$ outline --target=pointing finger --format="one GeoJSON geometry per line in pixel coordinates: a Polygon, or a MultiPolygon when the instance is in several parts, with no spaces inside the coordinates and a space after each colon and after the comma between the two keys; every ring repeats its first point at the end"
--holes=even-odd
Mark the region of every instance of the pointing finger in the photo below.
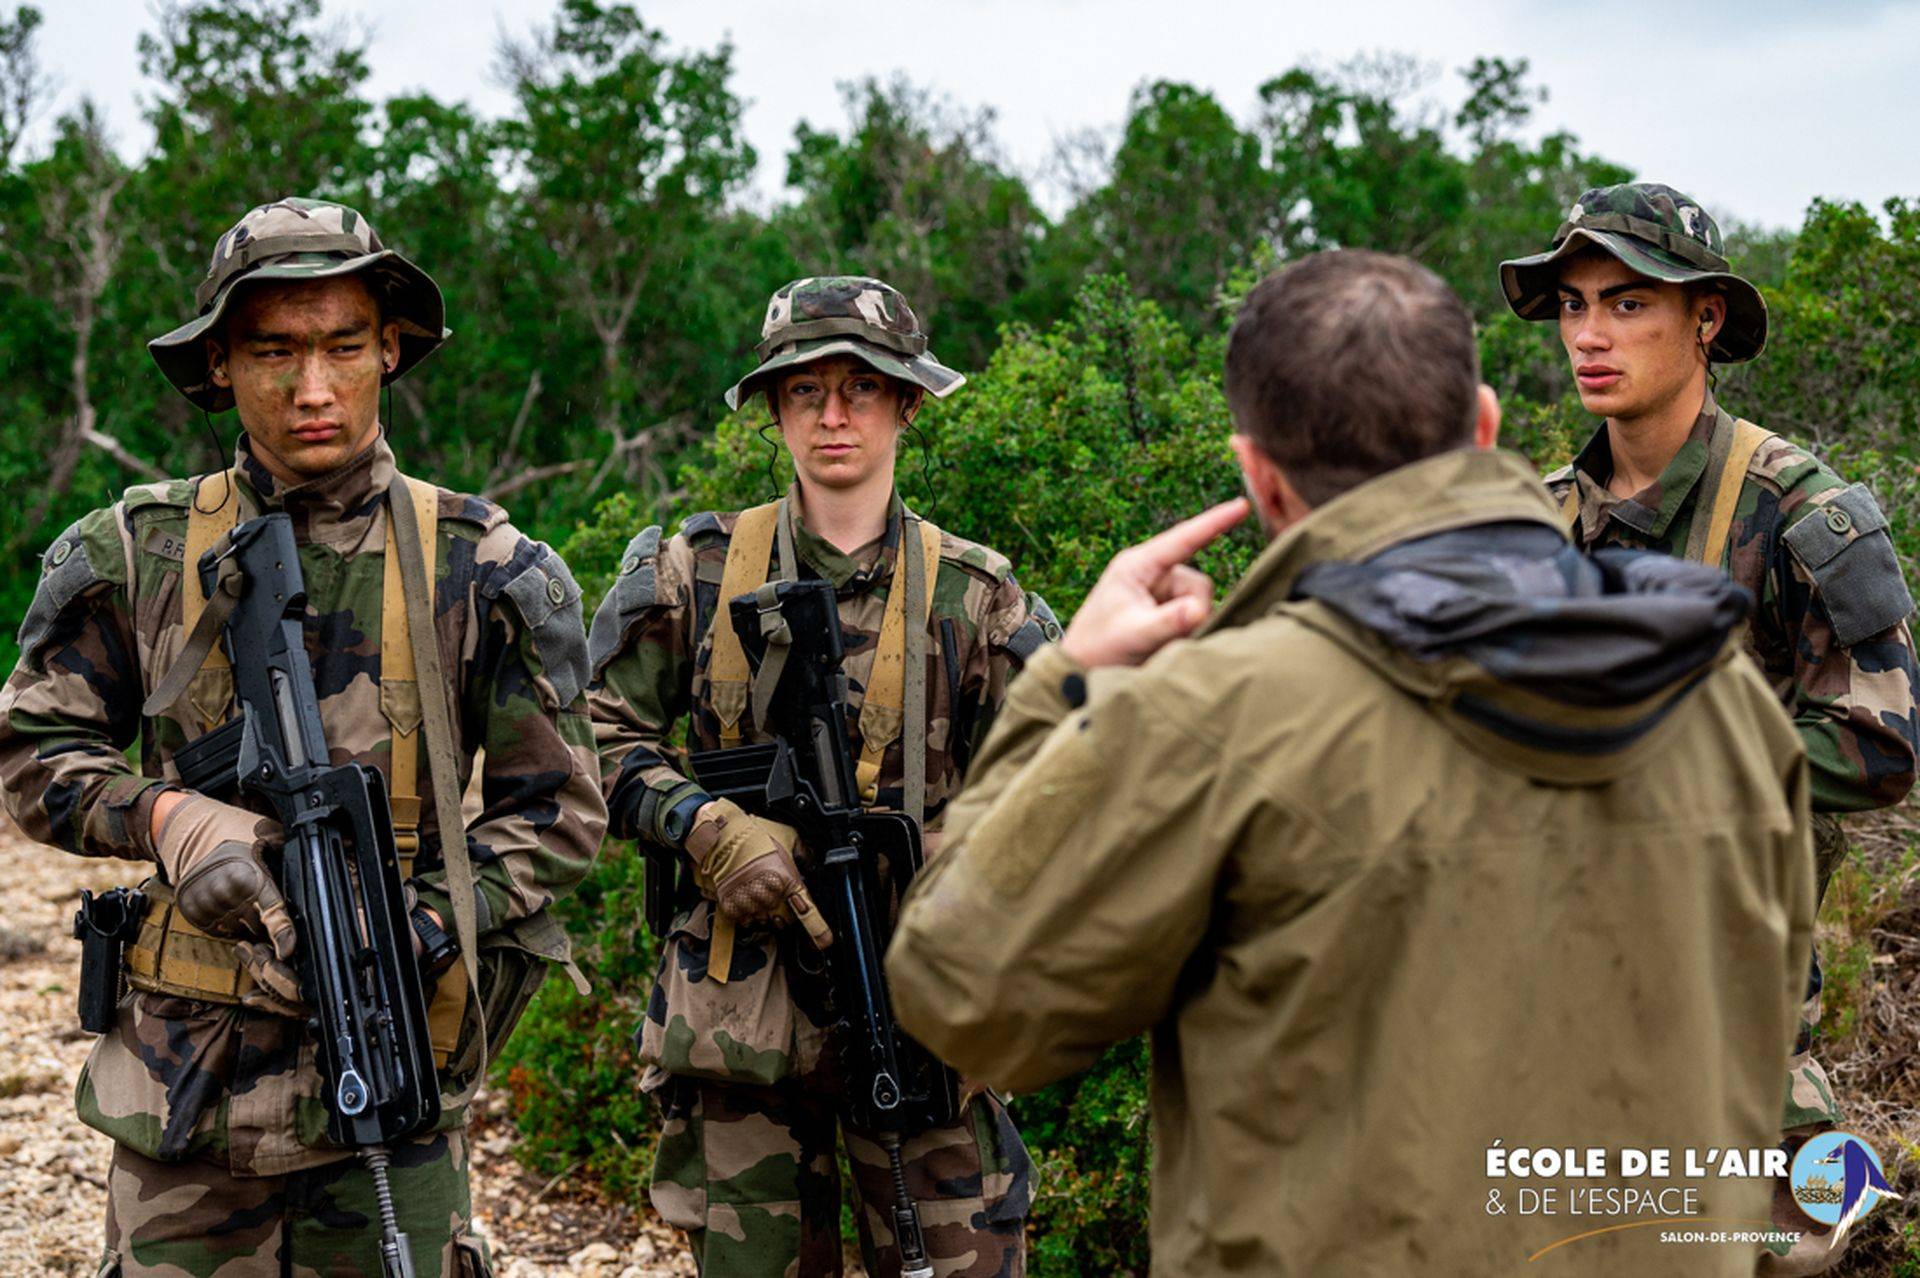
{"type": "Polygon", "coordinates": [[[1140,544],[1136,549],[1141,559],[1158,571],[1183,563],[1243,520],[1249,512],[1250,504],[1244,496],[1218,505],[1180,522],[1140,544]]]}

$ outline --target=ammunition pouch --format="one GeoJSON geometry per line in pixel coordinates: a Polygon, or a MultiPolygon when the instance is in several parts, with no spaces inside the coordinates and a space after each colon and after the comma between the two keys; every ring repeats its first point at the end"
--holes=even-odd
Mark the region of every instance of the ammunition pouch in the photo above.
{"type": "MultiPolygon", "coordinates": [[[[222,1004],[238,1004],[254,984],[238,958],[236,939],[211,935],[191,925],[178,911],[172,887],[155,877],[141,886],[145,911],[124,947],[125,982],[135,990],[222,1004]]],[[[560,963],[577,976],[563,933],[545,910],[529,918],[516,921],[481,940],[480,967],[487,1022],[496,1043],[505,1041],[545,977],[548,963],[560,963]]],[[[440,974],[429,993],[428,1022],[435,1066],[445,1070],[460,1045],[470,999],[464,969],[456,963],[440,974]]],[[[115,952],[116,970],[123,959],[115,952]]]]}
{"type": "Polygon", "coordinates": [[[176,904],[173,886],[153,877],[140,886],[149,903],[136,935],[125,951],[126,982],[135,990],[225,1004],[238,1004],[254,985],[237,955],[237,940],[208,934],[187,921],[176,904]]]}

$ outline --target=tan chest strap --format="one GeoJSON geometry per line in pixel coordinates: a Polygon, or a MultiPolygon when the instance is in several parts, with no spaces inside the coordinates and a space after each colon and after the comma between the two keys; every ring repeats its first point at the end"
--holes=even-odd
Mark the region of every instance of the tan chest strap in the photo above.
{"type": "MultiPolygon", "coordinates": [[[[403,877],[409,877],[420,845],[419,832],[422,806],[419,777],[422,754],[422,704],[396,538],[396,520],[385,517],[381,636],[381,707],[390,724],[390,750],[388,776],[389,805],[403,877]]],[[[404,479],[410,497],[427,581],[436,580],[438,493],[432,484],[404,479]]]]}
{"type": "MultiPolygon", "coordinates": [[[[395,519],[385,517],[381,637],[381,707],[390,724],[388,790],[394,830],[403,876],[409,876],[418,850],[422,803],[419,792],[422,709],[400,561],[395,542],[395,519]]],[[[191,635],[207,605],[196,568],[201,556],[239,522],[239,491],[232,472],[202,478],[189,510],[182,589],[182,626],[191,635]],[[218,483],[225,500],[211,507],[203,500],[218,483]]],[[[211,647],[187,687],[187,699],[204,732],[224,721],[232,692],[231,670],[225,651],[217,644],[211,647]]],[[[430,583],[436,575],[438,496],[433,485],[402,477],[411,502],[427,579],[430,583]]]]}
{"type": "Polygon", "coordinates": [[[1695,504],[1695,512],[1688,539],[1686,559],[1724,569],[1732,526],[1750,463],[1760,447],[1775,436],[1748,420],[1734,420],[1733,429],[1715,431],[1705,476],[1707,483],[1695,504]]]}
{"type": "Polygon", "coordinates": [[[749,699],[750,672],[742,641],[732,626],[729,605],[733,598],[752,592],[768,580],[777,525],[782,521],[785,499],[742,511],[734,526],[720,583],[718,611],[709,628],[713,640],[708,669],[709,699],[720,722],[720,736],[722,748],[737,746],[744,740],[746,711],[749,699]]]}
{"type": "MultiPolygon", "coordinates": [[[[859,718],[862,748],[855,772],[863,805],[877,800],[878,781],[886,749],[902,736],[911,673],[919,672],[920,712],[908,727],[904,772],[910,781],[918,755],[920,786],[907,785],[908,792],[918,788],[923,802],[926,725],[924,701],[925,645],[938,566],[940,532],[927,522],[909,517],[903,527],[901,545],[890,581],[881,628],[859,718]],[[910,610],[918,624],[906,624],[910,610]]],[[[908,794],[908,809],[922,806],[908,794]]],[[[922,812],[908,811],[918,824],[922,812]]]]}
{"type": "MultiPolygon", "coordinates": [[[[192,635],[208,603],[200,582],[198,566],[203,555],[240,522],[240,498],[236,472],[231,470],[201,477],[189,506],[181,589],[182,593],[181,616],[183,635],[192,635]],[[211,507],[206,504],[217,491],[223,499],[211,507]]],[[[215,641],[187,685],[186,701],[202,732],[210,730],[225,720],[232,697],[233,684],[229,660],[222,647],[215,641]]]]}

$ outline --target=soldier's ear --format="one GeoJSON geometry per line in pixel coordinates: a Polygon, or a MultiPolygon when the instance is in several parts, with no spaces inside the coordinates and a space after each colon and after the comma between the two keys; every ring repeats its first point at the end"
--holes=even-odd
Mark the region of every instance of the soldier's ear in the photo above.
{"type": "Polygon", "coordinates": [[[399,356],[399,330],[397,321],[391,321],[382,325],[380,336],[383,370],[390,375],[397,367],[399,356]]]}
{"type": "Polygon", "coordinates": [[[219,342],[209,338],[206,343],[208,358],[209,376],[214,385],[223,389],[230,389],[232,384],[227,367],[227,353],[219,342]]]}
{"type": "Polygon", "coordinates": [[[924,401],[925,393],[923,389],[916,386],[903,386],[900,413],[902,426],[910,425],[924,401]]]}
{"type": "Polygon", "coordinates": [[[1725,321],[1727,307],[1725,297],[1717,292],[1706,292],[1699,297],[1697,315],[1700,341],[1704,344],[1710,344],[1722,329],[1725,321]]]}
{"type": "Polygon", "coordinates": [[[1481,384],[1476,391],[1475,404],[1474,445],[1481,450],[1489,450],[1496,446],[1501,417],[1501,410],[1496,392],[1489,385],[1481,384]]]}

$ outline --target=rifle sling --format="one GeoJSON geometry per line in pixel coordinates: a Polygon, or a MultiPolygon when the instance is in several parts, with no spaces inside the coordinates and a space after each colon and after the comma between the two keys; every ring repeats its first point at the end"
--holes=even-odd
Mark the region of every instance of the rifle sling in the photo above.
{"type": "Polygon", "coordinates": [[[200,610],[182,650],[159,683],[142,705],[142,714],[148,718],[156,718],[166,713],[185,695],[191,682],[213,656],[218,655],[225,667],[225,653],[216,646],[221,630],[238,603],[239,571],[232,559],[220,561],[215,595],[200,610]]]}
{"type": "Polygon", "coordinates": [[[426,570],[413,501],[404,479],[396,475],[388,491],[388,515],[395,523],[395,547],[398,552],[414,665],[420,691],[422,720],[436,814],[436,835],[454,916],[456,938],[472,995],[479,1036],[479,1069],[484,1075],[489,1049],[478,972],[475,880],[464,828],[448,686],[442,674],[431,583],[426,570]]]}
{"type": "Polygon", "coordinates": [[[917,829],[923,825],[926,775],[927,708],[926,650],[933,574],[937,572],[938,532],[916,518],[904,521],[901,553],[905,558],[905,614],[919,623],[906,625],[904,649],[905,671],[903,749],[903,810],[917,829]]]}

